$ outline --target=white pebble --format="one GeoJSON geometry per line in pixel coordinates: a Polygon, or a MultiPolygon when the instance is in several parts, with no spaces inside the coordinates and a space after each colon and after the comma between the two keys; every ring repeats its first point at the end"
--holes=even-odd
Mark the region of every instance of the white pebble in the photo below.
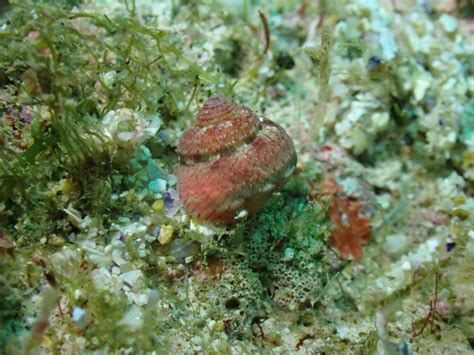
{"type": "Polygon", "coordinates": [[[72,321],[77,324],[80,325],[84,324],[86,317],[86,311],[83,309],[78,307],[74,307],[72,313],[72,321]]]}
{"type": "Polygon", "coordinates": [[[139,270],[133,270],[120,275],[119,277],[126,283],[130,285],[130,286],[134,286],[139,278],[142,276],[142,272],[139,270]]]}

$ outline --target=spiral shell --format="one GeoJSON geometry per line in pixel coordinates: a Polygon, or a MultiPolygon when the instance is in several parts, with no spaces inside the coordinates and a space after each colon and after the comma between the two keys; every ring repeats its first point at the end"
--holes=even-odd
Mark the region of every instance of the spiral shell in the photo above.
{"type": "Polygon", "coordinates": [[[197,220],[220,224],[231,224],[239,212],[245,210],[250,213],[258,211],[275,190],[279,188],[293,172],[296,164],[296,154],[292,140],[281,126],[267,119],[260,121],[255,113],[244,105],[236,104],[220,95],[213,95],[205,103],[197,115],[196,123],[184,132],[179,143],[178,151],[181,157],[181,164],[178,171],[178,191],[180,198],[189,214],[197,220]]]}

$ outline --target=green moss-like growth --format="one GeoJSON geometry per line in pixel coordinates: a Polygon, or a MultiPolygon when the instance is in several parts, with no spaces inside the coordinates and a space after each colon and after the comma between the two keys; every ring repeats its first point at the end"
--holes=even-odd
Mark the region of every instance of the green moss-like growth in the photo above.
{"type": "Polygon", "coordinates": [[[15,265],[15,259],[9,256],[0,255],[0,341],[0,352],[7,353],[7,349],[11,348],[15,346],[15,339],[18,331],[24,327],[22,320],[23,316],[22,303],[23,303],[21,291],[18,289],[21,283],[20,279],[21,275],[18,269],[15,265]]]}
{"type": "MultiPolygon", "coordinates": [[[[265,291],[260,297],[265,298],[264,294],[269,294],[277,305],[290,309],[296,309],[306,304],[316,303],[324,286],[328,271],[326,255],[327,247],[328,228],[326,214],[324,209],[318,202],[308,202],[302,193],[294,195],[287,192],[275,194],[263,211],[237,227],[236,234],[232,238],[228,247],[228,253],[235,259],[241,260],[240,265],[249,269],[254,276],[260,281],[265,291]]],[[[287,186],[297,192],[298,185],[293,181],[287,186]]]]}
{"type": "Polygon", "coordinates": [[[219,80],[183,55],[175,38],[164,31],[145,26],[134,18],[132,8],[129,16],[111,18],[101,15],[71,10],[70,5],[62,7],[45,3],[40,4],[20,1],[5,16],[0,41],[1,51],[0,58],[0,198],[5,204],[0,225],[13,233],[13,225],[26,233],[19,233],[25,244],[37,243],[39,239],[55,233],[66,235],[70,233],[64,209],[71,203],[83,215],[93,215],[106,225],[115,217],[126,215],[132,208],[122,200],[112,200],[112,194],[121,192],[129,188],[113,177],[135,172],[129,162],[134,149],[118,149],[101,124],[105,113],[122,108],[160,117],[168,126],[180,115],[187,115],[191,100],[184,88],[196,84],[195,91],[204,83],[211,86],[220,84],[219,80]],[[51,191],[51,186],[63,179],[67,179],[68,191],[51,191]],[[177,102],[189,103],[178,110],[177,102]]]}
{"type": "Polygon", "coordinates": [[[207,272],[199,271],[199,280],[203,279],[207,280],[198,282],[199,287],[192,294],[213,319],[219,320],[223,330],[232,340],[255,339],[260,331],[257,325],[263,320],[288,310],[305,312],[321,298],[329,273],[327,253],[328,221],[325,209],[318,202],[311,202],[306,199],[306,191],[303,181],[298,177],[294,177],[288,183],[283,191],[274,195],[260,214],[251,217],[237,226],[233,234],[222,239],[218,248],[209,254],[207,260],[207,272]]]}

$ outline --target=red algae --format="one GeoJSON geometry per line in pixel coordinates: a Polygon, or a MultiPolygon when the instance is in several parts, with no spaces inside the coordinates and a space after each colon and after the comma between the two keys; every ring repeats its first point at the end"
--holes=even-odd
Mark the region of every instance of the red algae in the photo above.
{"type": "Polygon", "coordinates": [[[331,195],[333,198],[329,210],[329,215],[334,225],[331,231],[330,245],[335,249],[342,258],[347,259],[359,260],[363,253],[363,245],[367,244],[371,235],[371,229],[370,220],[365,212],[368,207],[364,201],[351,198],[342,197],[341,188],[334,179],[328,178],[321,186],[321,192],[325,195],[331,195]]]}

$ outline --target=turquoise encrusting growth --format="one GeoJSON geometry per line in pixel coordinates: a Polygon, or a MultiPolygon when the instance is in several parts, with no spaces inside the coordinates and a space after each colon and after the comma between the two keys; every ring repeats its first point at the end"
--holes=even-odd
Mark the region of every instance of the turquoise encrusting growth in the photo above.
{"type": "Polygon", "coordinates": [[[322,296],[324,286],[330,277],[328,262],[327,238],[329,234],[326,213],[322,205],[316,202],[306,202],[303,197],[286,199],[283,194],[277,194],[269,203],[270,207],[244,225],[237,228],[235,239],[231,242],[239,252],[245,256],[249,268],[256,271],[257,276],[262,279],[275,304],[290,310],[303,309],[308,306],[314,305],[322,296]]]}
{"type": "Polygon", "coordinates": [[[465,107],[460,118],[461,134],[460,139],[461,137],[462,142],[469,146],[474,145],[474,101],[470,101],[465,107]]]}
{"type": "Polygon", "coordinates": [[[0,10],[0,314],[0,354],[28,353],[324,354],[379,354],[472,353],[474,336],[473,274],[474,234],[474,42],[472,1],[298,0],[107,1],[101,0],[44,2],[17,0],[0,10]],[[250,202],[226,215],[233,225],[204,223],[190,211],[186,196],[180,195],[179,167],[213,160],[211,169],[238,170],[230,179],[207,176],[193,186],[202,211],[230,211],[244,198],[250,202]],[[237,149],[267,153],[268,139],[277,145],[277,154],[243,158],[237,167],[228,157],[237,149]],[[246,176],[267,176],[259,164],[276,165],[274,175],[249,185],[246,176]],[[201,108],[209,129],[187,131],[201,108]],[[225,191],[236,192],[210,205],[208,194],[225,191]],[[216,125],[216,116],[232,117],[236,110],[243,119],[216,125]],[[208,116],[207,109],[217,106],[223,110],[208,116]],[[229,105],[224,96],[243,105],[229,105]]]}

